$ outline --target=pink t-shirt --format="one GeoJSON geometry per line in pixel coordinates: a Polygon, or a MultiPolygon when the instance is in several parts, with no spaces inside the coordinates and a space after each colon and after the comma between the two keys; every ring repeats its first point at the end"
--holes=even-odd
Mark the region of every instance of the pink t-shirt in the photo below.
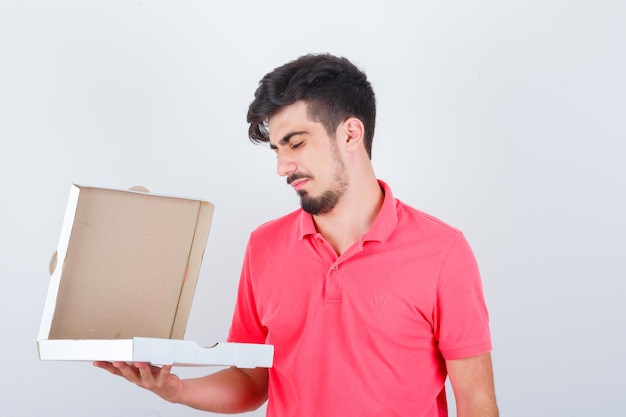
{"type": "Polygon", "coordinates": [[[235,312],[228,340],[234,342],[268,343],[275,346],[274,366],[270,369],[269,398],[267,413],[269,417],[382,416],[412,416],[435,417],[447,416],[444,383],[447,375],[444,359],[459,359],[489,352],[491,348],[487,309],[485,305],[480,277],[473,253],[460,231],[395,199],[387,185],[380,181],[386,196],[380,213],[369,231],[340,257],[317,231],[311,216],[300,209],[261,226],[251,234],[246,251],[235,312]]]}

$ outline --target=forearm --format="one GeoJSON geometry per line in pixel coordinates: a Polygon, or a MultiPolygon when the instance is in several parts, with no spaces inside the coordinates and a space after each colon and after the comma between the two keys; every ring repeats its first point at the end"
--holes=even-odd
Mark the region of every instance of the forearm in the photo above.
{"type": "Polygon", "coordinates": [[[254,410],[263,404],[267,398],[267,370],[262,368],[248,369],[229,368],[204,377],[184,380],[183,379],[181,392],[173,401],[201,410],[224,414],[237,413],[254,410]]]}
{"type": "Polygon", "coordinates": [[[488,398],[474,399],[471,401],[462,402],[457,400],[456,404],[458,417],[499,417],[499,413],[495,397],[493,398],[488,398]]]}
{"type": "Polygon", "coordinates": [[[447,360],[446,364],[450,378],[455,397],[458,417],[499,417],[494,386],[493,372],[490,353],[479,355],[479,356],[456,360],[447,360]]]}

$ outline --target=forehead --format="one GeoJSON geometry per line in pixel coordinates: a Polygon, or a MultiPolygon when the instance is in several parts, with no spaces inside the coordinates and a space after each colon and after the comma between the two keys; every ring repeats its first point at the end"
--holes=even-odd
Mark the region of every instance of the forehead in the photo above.
{"type": "Polygon", "coordinates": [[[268,125],[270,128],[274,127],[275,129],[293,123],[311,121],[308,117],[308,105],[303,101],[297,101],[295,103],[285,106],[268,118],[268,125]]]}
{"type": "Polygon", "coordinates": [[[276,145],[287,136],[294,132],[306,132],[312,134],[324,129],[321,123],[311,120],[308,114],[308,105],[303,101],[298,101],[290,105],[284,107],[268,118],[268,128],[270,136],[270,143],[276,145]]]}

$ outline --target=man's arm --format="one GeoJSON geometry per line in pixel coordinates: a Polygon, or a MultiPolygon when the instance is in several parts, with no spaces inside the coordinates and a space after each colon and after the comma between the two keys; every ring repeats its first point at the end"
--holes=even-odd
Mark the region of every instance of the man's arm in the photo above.
{"type": "Polygon", "coordinates": [[[490,352],[478,356],[456,360],[446,360],[446,365],[456,401],[457,413],[457,417],[498,417],[499,414],[496,402],[494,384],[492,364],[490,352]]]}
{"type": "Polygon", "coordinates": [[[236,413],[254,410],[262,405],[267,398],[268,380],[268,372],[267,368],[242,369],[233,367],[199,378],[181,380],[175,375],[171,373],[171,366],[155,367],[145,363],[127,364],[123,362],[94,362],[94,366],[104,369],[156,394],[168,401],[183,404],[197,409],[219,413],[236,413]]]}

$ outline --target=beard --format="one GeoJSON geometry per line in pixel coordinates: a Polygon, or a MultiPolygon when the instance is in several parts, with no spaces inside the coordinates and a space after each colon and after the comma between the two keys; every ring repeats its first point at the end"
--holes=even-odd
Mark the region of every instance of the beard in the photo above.
{"type": "MultiPolygon", "coordinates": [[[[343,162],[339,157],[338,152],[335,155],[335,166],[334,183],[332,187],[324,191],[318,196],[312,196],[306,191],[302,190],[298,191],[300,197],[302,210],[312,215],[321,215],[329,212],[336,207],[348,187],[348,180],[343,162]]],[[[296,173],[293,177],[299,177],[296,173]]],[[[311,175],[306,177],[312,179],[311,175]]]]}
{"type": "Polygon", "coordinates": [[[301,206],[303,210],[312,215],[321,215],[329,212],[337,205],[343,194],[343,190],[334,188],[334,189],[324,191],[320,196],[314,197],[310,196],[306,191],[300,191],[299,193],[301,201],[301,206]]]}

